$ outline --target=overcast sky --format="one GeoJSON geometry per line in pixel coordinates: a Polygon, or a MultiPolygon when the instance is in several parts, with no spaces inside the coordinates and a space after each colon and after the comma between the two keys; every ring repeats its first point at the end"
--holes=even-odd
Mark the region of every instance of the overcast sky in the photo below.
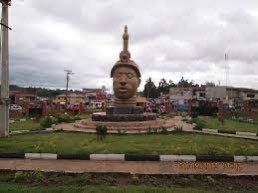
{"type": "Polygon", "coordinates": [[[183,76],[197,83],[203,83],[207,81],[211,81],[225,85],[226,83],[224,54],[227,52],[229,56],[229,85],[244,87],[258,88],[258,4],[257,0],[141,0],[17,0],[13,0],[10,10],[10,25],[13,29],[10,33],[10,79],[11,83],[23,86],[65,87],[65,74],[64,69],[70,69],[75,73],[71,78],[70,87],[75,88],[81,88],[85,87],[94,88],[104,85],[111,89],[112,81],[110,77],[110,70],[117,60],[122,47],[122,41],[121,37],[124,25],[128,25],[130,37],[129,47],[133,60],[139,65],[142,75],[141,90],[147,78],[152,77],[156,84],[161,78],[170,79],[176,82],[183,76]]]}

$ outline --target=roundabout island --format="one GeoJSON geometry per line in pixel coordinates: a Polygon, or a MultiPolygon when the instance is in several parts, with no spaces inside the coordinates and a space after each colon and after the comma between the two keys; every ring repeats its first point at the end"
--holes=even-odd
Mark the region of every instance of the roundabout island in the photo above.
{"type": "Polygon", "coordinates": [[[169,120],[157,119],[156,114],[154,113],[148,113],[144,112],[144,107],[136,105],[136,96],[137,90],[141,82],[141,74],[138,65],[134,61],[130,59],[131,55],[128,49],[129,43],[129,36],[127,27],[126,25],[124,29],[123,40],[123,49],[120,53],[119,59],[112,68],[110,76],[113,78],[113,86],[115,98],[112,106],[107,107],[105,112],[101,112],[93,113],[91,119],[83,120],[79,122],[74,124],[75,129],[76,128],[92,130],[95,129],[97,125],[102,125],[106,126],[108,131],[131,131],[146,132],[152,129],[159,129],[164,128],[168,129],[175,126],[173,119],[169,120]]]}

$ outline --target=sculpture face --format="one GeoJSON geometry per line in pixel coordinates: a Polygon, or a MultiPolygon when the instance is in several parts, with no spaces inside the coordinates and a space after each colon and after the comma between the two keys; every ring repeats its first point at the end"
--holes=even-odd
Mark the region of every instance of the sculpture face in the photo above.
{"type": "Polygon", "coordinates": [[[127,99],[131,98],[136,94],[138,86],[140,85],[140,80],[137,75],[136,72],[132,68],[128,67],[119,67],[114,71],[113,78],[113,85],[115,96],[120,99],[127,99]]]}

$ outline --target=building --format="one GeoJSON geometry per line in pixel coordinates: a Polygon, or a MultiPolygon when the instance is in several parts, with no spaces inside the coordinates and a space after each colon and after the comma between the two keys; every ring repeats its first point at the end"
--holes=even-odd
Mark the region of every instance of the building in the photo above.
{"type": "Polygon", "coordinates": [[[192,99],[193,93],[193,89],[191,88],[176,87],[172,87],[171,89],[170,87],[169,94],[169,99],[177,104],[183,105],[184,104],[190,99],[192,99]]]}
{"type": "Polygon", "coordinates": [[[251,89],[245,88],[239,88],[239,96],[244,100],[258,100],[258,90],[251,89]]]}
{"type": "MultiPolygon", "coordinates": [[[[84,95],[80,94],[73,93],[69,93],[68,96],[68,102],[69,104],[82,103],[80,102],[84,103],[85,102],[85,98],[84,95]]],[[[55,99],[52,101],[55,103],[65,104],[66,102],[66,94],[60,94],[62,95],[57,95],[55,99]]]]}
{"type": "Polygon", "coordinates": [[[217,86],[215,87],[206,87],[206,99],[209,100],[213,101],[216,100],[230,101],[236,103],[242,103],[243,101],[250,100],[258,100],[258,90],[251,89],[247,88],[240,88],[221,86],[217,86]]]}
{"type": "Polygon", "coordinates": [[[83,92],[82,90],[84,97],[85,95],[85,100],[89,102],[89,101],[94,100],[105,100],[107,95],[105,87],[101,88],[103,89],[95,88],[83,88],[83,92]]]}
{"type": "Polygon", "coordinates": [[[171,87],[169,91],[169,97],[171,104],[172,102],[172,107],[173,109],[177,109],[177,111],[183,112],[187,112],[189,108],[189,100],[192,99],[193,95],[193,90],[192,88],[176,87],[171,87]]]}
{"type": "Polygon", "coordinates": [[[17,104],[21,104],[25,102],[32,102],[36,100],[36,95],[34,94],[18,91],[11,91],[10,94],[10,98],[12,103],[17,104]]]}
{"type": "Polygon", "coordinates": [[[193,95],[193,99],[200,101],[205,101],[206,99],[206,87],[193,87],[192,91],[193,95]]]}
{"type": "Polygon", "coordinates": [[[211,101],[226,100],[234,99],[239,98],[239,88],[230,87],[222,86],[217,86],[213,87],[206,87],[205,91],[206,93],[206,99],[211,101]]]}

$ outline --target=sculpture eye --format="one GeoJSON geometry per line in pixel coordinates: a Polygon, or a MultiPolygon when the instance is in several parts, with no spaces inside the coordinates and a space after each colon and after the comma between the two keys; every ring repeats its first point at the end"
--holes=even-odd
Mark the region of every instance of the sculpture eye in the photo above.
{"type": "Polygon", "coordinates": [[[129,79],[133,78],[133,74],[129,73],[128,72],[127,76],[129,79]]]}

